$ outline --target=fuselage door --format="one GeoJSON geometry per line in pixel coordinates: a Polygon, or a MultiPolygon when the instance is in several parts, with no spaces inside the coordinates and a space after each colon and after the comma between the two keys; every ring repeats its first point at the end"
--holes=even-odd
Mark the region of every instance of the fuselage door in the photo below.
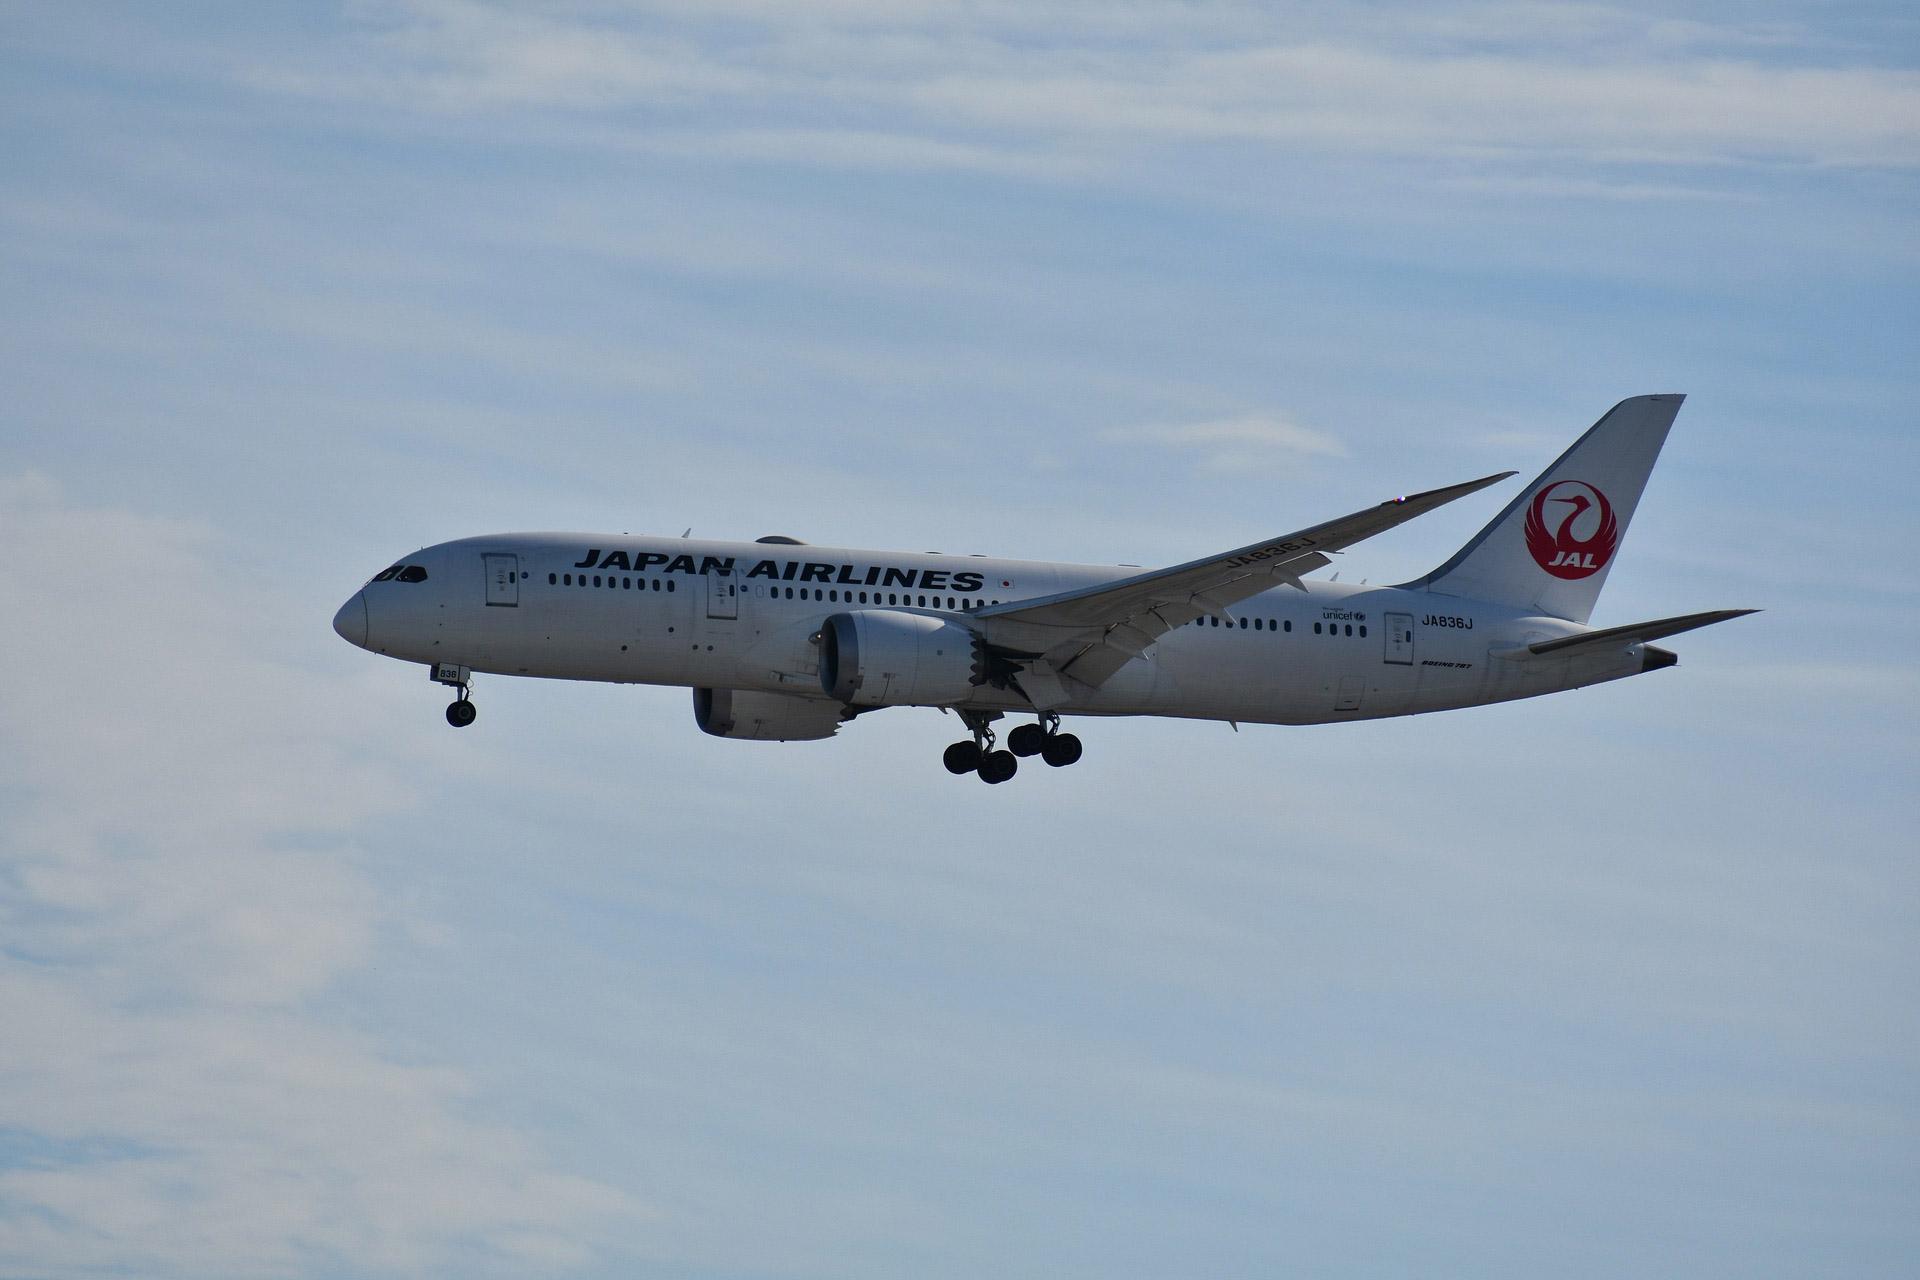
{"type": "Polygon", "coordinates": [[[517,554],[483,554],[486,582],[485,604],[489,606],[517,607],[519,574],[517,554]]]}
{"type": "Polygon", "coordinates": [[[737,619],[739,606],[736,573],[732,568],[721,568],[716,566],[708,569],[706,574],[707,588],[707,617],[711,619],[737,619]]]}
{"type": "Polygon", "coordinates": [[[1394,664],[1411,665],[1413,661],[1414,640],[1413,615],[1405,613],[1390,613],[1385,614],[1386,628],[1384,662],[1394,664]]]}

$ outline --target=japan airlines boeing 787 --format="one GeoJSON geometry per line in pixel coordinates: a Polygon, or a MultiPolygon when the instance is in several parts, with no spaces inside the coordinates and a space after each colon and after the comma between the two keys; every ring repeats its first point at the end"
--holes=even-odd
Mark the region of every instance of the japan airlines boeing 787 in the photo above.
{"type": "Polygon", "coordinates": [[[958,713],[971,735],[945,749],[946,768],[997,784],[1015,775],[1019,756],[1065,767],[1081,757],[1080,739],[1061,730],[1061,716],[1149,715],[1295,725],[1405,715],[1536,696],[1674,666],[1676,655],[1650,642],[1754,611],[1725,609],[1596,630],[1587,623],[1683,396],[1651,394],[1619,403],[1457,553],[1422,579],[1387,587],[1306,579],[1336,552],[1516,473],[1509,472],[1413,495],[1242,548],[1149,572],[1120,568],[810,546],[782,536],[749,543],[562,533],[501,534],[432,545],[379,573],[340,608],[333,621],[340,636],[373,652],[428,665],[433,680],[459,690],[446,716],[457,727],[474,721],[472,673],[690,686],[698,727],[721,737],[785,741],[828,738],[859,714],[885,707],[936,707],[958,713]],[[1007,714],[1033,717],[999,741],[992,724],[1007,714]]]}

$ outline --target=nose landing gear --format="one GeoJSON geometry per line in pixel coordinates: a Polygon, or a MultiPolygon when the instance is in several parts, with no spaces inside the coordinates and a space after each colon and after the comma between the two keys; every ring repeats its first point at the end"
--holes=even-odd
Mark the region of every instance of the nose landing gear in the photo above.
{"type": "Polygon", "coordinates": [[[1018,770],[1018,758],[1039,756],[1050,766],[1063,768],[1081,759],[1083,747],[1077,736],[1059,731],[1060,718],[1052,712],[1044,713],[1038,723],[1020,725],[1008,733],[1005,750],[996,749],[996,738],[989,722],[1000,714],[964,711],[958,713],[974,734],[973,740],[954,743],[947,748],[943,756],[944,766],[957,776],[975,772],[986,783],[997,784],[1012,778],[1018,770]]]}
{"type": "Polygon", "coordinates": [[[436,683],[450,686],[458,690],[458,698],[447,707],[445,715],[449,724],[458,729],[472,724],[477,717],[477,709],[469,698],[471,675],[470,669],[452,664],[436,663],[430,667],[430,677],[436,683]]]}

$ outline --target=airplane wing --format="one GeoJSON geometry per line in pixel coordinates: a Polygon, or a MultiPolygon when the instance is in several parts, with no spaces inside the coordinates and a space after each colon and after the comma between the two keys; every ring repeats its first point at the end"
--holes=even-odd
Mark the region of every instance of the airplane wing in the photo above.
{"type": "Polygon", "coordinates": [[[1568,657],[1602,649],[1623,649],[1637,643],[1644,643],[1758,612],[1754,609],[1730,609],[1711,611],[1601,629],[1522,646],[1514,646],[1514,651],[1498,656],[1523,659],[1540,656],[1568,657]]]}
{"type": "Polygon", "coordinates": [[[1061,678],[1095,688],[1169,631],[1203,615],[1224,616],[1226,607],[1283,583],[1302,588],[1301,576],[1331,563],[1328,555],[1515,474],[1509,471],[1448,487],[1396,498],[1358,512],[1279,537],[1216,555],[1086,588],[984,608],[967,615],[1009,662],[1019,664],[1022,689],[1037,707],[1068,702],[1071,691],[1061,678]]]}

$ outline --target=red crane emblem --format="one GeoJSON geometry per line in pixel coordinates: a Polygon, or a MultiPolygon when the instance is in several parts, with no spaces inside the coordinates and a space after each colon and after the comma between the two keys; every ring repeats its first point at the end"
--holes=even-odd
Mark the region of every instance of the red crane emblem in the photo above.
{"type": "Polygon", "coordinates": [[[1548,485],[1535,494],[1523,526],[1528,551],[1543,570],[1556,577],[1571,580],[1585,578],[1605,567],[1617,548],[1619,530],[1610,502],[1600,490],[1586,482],[1566,480],[1548,485]]]}

